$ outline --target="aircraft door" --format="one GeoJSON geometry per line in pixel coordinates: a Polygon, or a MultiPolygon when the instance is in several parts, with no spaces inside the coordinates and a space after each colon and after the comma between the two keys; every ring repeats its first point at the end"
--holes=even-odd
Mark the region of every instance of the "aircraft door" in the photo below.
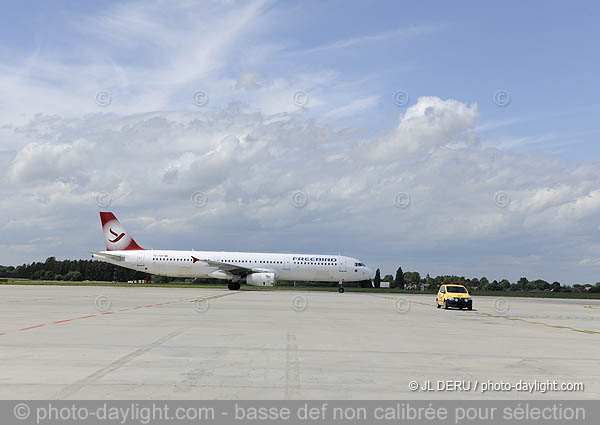
{"type": "Polygon", "coordinates": [[[346,272],[346,264],[344,259],[343,257],[339,259],[339,271],[342,272],[346,272]]]}
{"type": "Polygon", "coordinates": [[[144,266],[144,252],[141,252],[137,254],[137,266],[144,266]]]}

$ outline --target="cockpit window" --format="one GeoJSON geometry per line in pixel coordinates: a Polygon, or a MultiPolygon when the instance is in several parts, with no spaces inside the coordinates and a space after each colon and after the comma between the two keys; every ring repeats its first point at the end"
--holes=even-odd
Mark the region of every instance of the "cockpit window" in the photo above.
{"type": "Polygon", "coordinates": [[[355,267],[364,267],[366,266],[362,263],[359,262],[355,263],[355,267]]]}

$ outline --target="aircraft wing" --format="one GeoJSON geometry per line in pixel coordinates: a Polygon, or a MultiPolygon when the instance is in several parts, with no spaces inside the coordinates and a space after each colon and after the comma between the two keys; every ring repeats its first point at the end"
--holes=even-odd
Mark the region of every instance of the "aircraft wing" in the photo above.
{"type": "Polygon", "coordinates": [[[249,274],[259,272],[268,271],[270,270],[252,268],[239,265],[231,264],[223,262],[210,260],[206,259],[200,259],[192,256],[193,262],[199,261],[203,262],[224,272],[229,273],[234,275],[245,276],[249,274]]]}

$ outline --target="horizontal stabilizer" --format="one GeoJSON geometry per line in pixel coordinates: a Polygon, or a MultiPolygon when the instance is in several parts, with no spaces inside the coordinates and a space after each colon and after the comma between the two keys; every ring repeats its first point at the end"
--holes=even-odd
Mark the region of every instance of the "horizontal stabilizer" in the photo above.
{"type": "Polygon", "coordinates": [[[91,251],[90,253],[92,254],[92,258],[106,259],[110,259],[114,261],[124,261],[125,259],[124,255],[111,254],[99,252],[91,251]]]}

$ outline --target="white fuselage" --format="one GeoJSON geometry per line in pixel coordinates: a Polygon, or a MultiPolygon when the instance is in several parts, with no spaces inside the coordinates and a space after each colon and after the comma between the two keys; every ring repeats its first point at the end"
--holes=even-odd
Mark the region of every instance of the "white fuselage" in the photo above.
{"type": "Polygon", "coordinates": [[[373,271],[354,258],[337,255],[323,255],[234,252],[155,250],[131,250],[115,251],[111,250],[93,254],[93,258],[131,269],[147,273],[172,277],[201,278],[211,278],[235,280],[235,275],[222,270],[201,260],[207,260],[251,269],[255,272],[274,273],[277,280],[303,281],[353,282],[371,279],[373,271]]]}

